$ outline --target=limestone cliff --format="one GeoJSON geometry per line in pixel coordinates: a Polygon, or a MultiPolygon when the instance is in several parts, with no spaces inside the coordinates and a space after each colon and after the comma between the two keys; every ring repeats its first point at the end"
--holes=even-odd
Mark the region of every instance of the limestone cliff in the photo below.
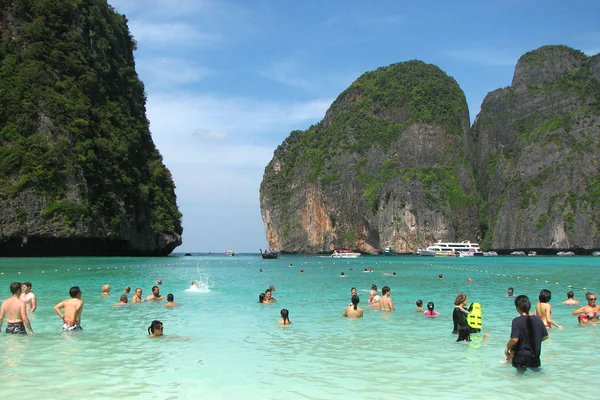
{"type": "Polygon", "coordinates": [[[0,0],[0,256],[89,255],[166,255],[181,243],[181,215],[177,207],[173,180],[152,140],[146,115],[144,87],[137,77],[133,55],[135,44],[128,30],[126,18],[118,14],[103,0],[13,0],[0,0]]]}
{"type": "Polygon", "coordinates": [[[321,122],[305,131],[294,131],[275,151],[273,159],[266,168],[260,191],[261,208],[269,248],[285,252],[327,252],[335,248],[352,248],[367,253],[376,253],[388,245],[400,252],[410,252],[437,239],[478,239],[477,199],[472,171],[465,158],[463,144],[469,132],[469,117],[465,97],[455,81],[435,66],[416,61],[409,61],[365,73],[336,99],[321,122]]]}
{"type": "Polygon", "coordinates": [[[582,53],[564,46],[545,46],[521,56],[517,64],[511,86],[488,94],[472,128],[472,156],[478,187],[485,201],[483,217],[486,222],[485,245],[495,249],[592,249],[600,247],[600,60],[600,56],[587,57],[582,53]]]}

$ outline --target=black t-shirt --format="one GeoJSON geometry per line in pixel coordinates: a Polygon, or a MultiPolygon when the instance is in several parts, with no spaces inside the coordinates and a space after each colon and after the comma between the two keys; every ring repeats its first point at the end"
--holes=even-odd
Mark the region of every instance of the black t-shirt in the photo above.
{"type": "Polygon", "coordinates": [[[467,311],[462,311],[459,307],[455,307],[453,313],[453,318],[454,326],[453,333],[457,333],[460,326],[468,326],[467,319],[466,320],[467,311]]]}
{"type": "Polygon", "coordinates": [[[513,319],[510,338],[518,338],[519,340],[514,349],[514,354],[519,356],[528,357],[535,357],[540,354],[542,338],[548,336],[548,332],[541,319],[537,316],[527,316],[522,315],[513,319]],[[531,319],[532,332],[528,335],[527,324],[527,318],[531,319]],[[531,350],[530,342],[535,346],[536,354],[531,350]]]}

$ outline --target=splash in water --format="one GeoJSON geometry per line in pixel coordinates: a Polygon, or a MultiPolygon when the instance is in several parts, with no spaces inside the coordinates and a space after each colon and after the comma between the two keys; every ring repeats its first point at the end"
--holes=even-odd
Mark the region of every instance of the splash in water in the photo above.
{"type": "Polygon", "coordinates": [[[189,288],[184,291],[193,292],[210,292],[210,287],[209,282],[208,275],[202,273],[199,279],[192,282],[189,288]]]}

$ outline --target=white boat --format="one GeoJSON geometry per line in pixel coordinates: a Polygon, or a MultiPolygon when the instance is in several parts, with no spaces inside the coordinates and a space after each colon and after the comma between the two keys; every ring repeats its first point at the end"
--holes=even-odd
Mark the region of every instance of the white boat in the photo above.
{"type": "Polygon", "coordinates": [[[572,251],[562,251],[555,254],[558,256],[573,256],[576,254],[572,251]]]}
{"type": "Polygon", "coordinates": [[[537,252],[535,251],[529,251],[531,252],[528,252],[527,256],[533,257],[531,256],[537,256],[537,252]]]}
{"type": "Polygon", "coordinates": [[[225,254],[223,255],[228,256],[234,256],[235,254],[236,253],[232,250],[226,250],[225,254]]]}
{"type": "Polygon", "coordinates": [[[393,249],[391,246],[386,246],[383,251],[383,255],[387,255],[388,256],[393,255],[397,255],[397,254],[393,249]]]}
{"type": "Polygon", "coordinates": [[[495,251],[487,251],[489,252],[485,252],[484,251],[483,256],[491,257],[489,256],[498,256],[498,253],[495,251]]]}
{"type": "Polygon", "coordinates": [[[465,256],[473,255],[474,256],[482,256],[483,254],[478,243],[472,243],[468,241],[458,242],[445,242],[439,241],[434,244],[429,246],[425,249],[418,249],[416,254],[423,256],[447,256],[447,254],[456,253],[470,253],[465,256]]]}
{"type": "Polygon", "coordinates": [[[592,256],[600,256],[600,251],[594,251],[592,254],[592,256]]]}
{"type": "Polygon", "coordinates": [[[342,249],[338,249],[340,250],[334,250],[330,257],[335,258],[357,258],[361,256],[361,253],[357,253],[352,251],[353,250],[342,249]]]}
{"type": "Polygon", "coordinates": [[[509,254],[512,256],[526,256],[526,253],[523,251],[514,251],[509,254]]]}

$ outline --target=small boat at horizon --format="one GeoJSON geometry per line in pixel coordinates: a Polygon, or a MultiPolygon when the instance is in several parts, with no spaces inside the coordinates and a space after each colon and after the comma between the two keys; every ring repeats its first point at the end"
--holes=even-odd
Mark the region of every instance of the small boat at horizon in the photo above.
{"type": "Polygon", "coordinates": [[[523,251],[514,251],[510,253],[510,256],[527,256],[527,254],[523,251]]]}
{"type": "Polygon", "coordinates": [[[572,251],[561,251],[556,254],[558,256],[575,256],[575,253],[572,251]]]}
{"type": "Polygon", "coordinates": [[[226,250],[225,254],[223,255],[228,256],[234,256],[235,254],[236,253],[232,250],[226,250]]]}

